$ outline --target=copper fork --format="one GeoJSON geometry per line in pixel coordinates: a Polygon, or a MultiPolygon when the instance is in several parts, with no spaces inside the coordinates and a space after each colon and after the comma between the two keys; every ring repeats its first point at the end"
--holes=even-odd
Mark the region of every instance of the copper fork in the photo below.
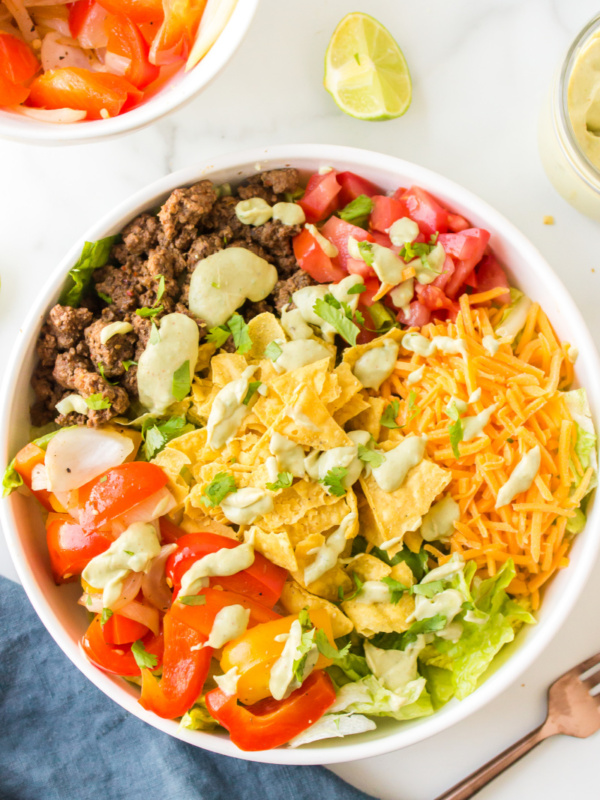
{"type": "Polygon", "coordinates": [[[548,697],[548,714],[544,723],[459,783],[440,796],[435,800],[465,800],[473,796],[493,779],[546,738],[558,734],[586,738],[600,729],[600,653],[582,662],[557,679],[550,687],[548,697]],[[598,694],[593,693],[598,688],[598,694]]]}

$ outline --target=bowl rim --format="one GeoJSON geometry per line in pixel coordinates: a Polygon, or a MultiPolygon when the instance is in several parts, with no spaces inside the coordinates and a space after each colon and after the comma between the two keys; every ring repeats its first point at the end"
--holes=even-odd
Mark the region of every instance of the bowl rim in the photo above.
{"type": "Polygon", "coordinates": [[[145,103],[121,115],[107,119],[61,124],[36,121],[0,108],[0,138],[28,144],[49,145],[71,144],[101,141],[137,130],[159,120],[188,103],[217,77],[237,51],[247,34],[259,4],[260,0],[239,0],[225,27],[207,54],[189,73],[184,73],[176,85],[164,87],[145,103]]]}
{"type": "MultiPolygon", "coordinates": [[[[292,144],[254,149],[221,155],[167,175],[133,194],[88,229],[53,270],[31,308],[21,328],[6,369],[0,395],[0,454],[9,461],[9,424],[13,407],[16,403],[16,384],[21,363],[53,298],[57,296],[68,270],[76,260],[86,239],[92,241],[122,228],[124,219],[128,221],[162,195],[218,172],[237,170],[245,176],[258,167],[262,169],[310,162],[312,170],[322,165],[342,165],[346,168],[383,170],[403,180],[407,179],[436,193],[443,194],[485,220],[496,230],[496,236],[517,248],[533,273],[548,286],[550,296],[560,297],[570,335],[580,349],[580,358],[593,368],[586,372],[588,396],[595,418],[600,417],[600,359],[593,340],[577,307],[560,280],[538,250],[509,220],[472,192],[431,170],[395,157],[367,150],[333,145],[292,144]]],[[[258,762],[280,764],[332,764],[380,755],[409,746],[436,734],[461,721],[499,695],[537,658],[564,623],[595,564],[600,546],[600,536],[589,535],[578,542],[579,556],[576,564],[570,565],[560,603],[550,619],[542,619],[525,642],[472,694],[457,704],[375,739],[326,747],[308,746],[297,749],[281,748],[270,751],[242,752],[229,739],[205,732],[181,729],[176,722],[161,719],[141,708],[133,695],[115,688],[113,680],[90,664],[67,634],[63,624],[50,608],[25,559],[15,514],[16,498],[12,496],[0,504],[0,520],[17,573],[32,604],[46,628],[71,661],[100,689],[124,708],[156,728],[188,743],[222,754],[258,762]]],[[[600,506],[597,502],[589,515],[588,528],[592,531],[596,517],[600,517],[600,506]]]]}

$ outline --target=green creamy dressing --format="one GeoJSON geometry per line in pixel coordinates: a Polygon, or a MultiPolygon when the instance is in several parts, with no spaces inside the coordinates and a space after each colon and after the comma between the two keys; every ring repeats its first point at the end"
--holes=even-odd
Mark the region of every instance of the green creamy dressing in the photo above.
{"type": "Polygon", "coordinates": [[[596,33],[581,50],[574,63],[569,81],[567,97],[567,107],[574,135],[583,153],[595,168],[600,170],[600,34],[596,33]]]}
{"type": "Polygon", "coordinates": [[[210,647],[216,649],[222,648],[225,644],[243,634],[247,628],[250,614],[250,610],[238,604],[234,604],[223,608],[217,613],[213,622],[209,637],[204,646],[210,647]]]}
{"type": "Polygon", "coordinates": [[[421,380],[424,374],[425,365],[421,365],[421,366],[409,374],[406,380],[407,385],[412,385],[416,383],[421,380]]]}
{"type": "Polygon", "coordinates": [[[302,628],[299,620],[294,620],[292,624],[281,655],[273,665],[270,672],[269,687],[272,697],[276,700],[281,700],[286,698],[296,689],[300,687],[302,683],[314,668],[318,659],[318,649],[316,644],[308,651],[302,673],[302,681],[296,680],[293,670],[294,662],[303,657],[300,648],[302,641],[302,628]]]}
{"type": "Polygon", "coordinates": [[[303,447],[277,432],[273,432],[271,436],[269,447],[271,454],[275,457],[277,465],[278,471],[291,473],[294,477],[305,478],[305,473],[304,460],[305,456],[303,447]]]}
{"type": "Polygon", "coordinates": [[[272,218],[281,222],[282,224],[290,226],[295,225],[303,225],[305,222],[305,214],[301,206],[295,203],[278,202],[274,205],[272,211],[272,218]]]}
{"type": "Polygon", "coordinates": [[[277,269],[265,260],[244,248],[230,247],[201,260],[196,267],[192,275],[189,292],[189,307],[193,314],[200,318],[211,328],[224,324],[247,299],[257,303],[266,298],[272,291],[278,279],[277,269]]]}
{"type": "Polygon", "coordinates": [[[314,237],[322,251],[331,258],[337,257],[339,252],[336,246],[330,240],[323,236],[315,225],[310,223],[305,224],[305,229],[314,237]]]}
{"type": "Polygon", "coordinates": [[[101,330],[100,337],[101,344],[105,345],[110,339],[116,335],[130,333],[133,329],[133,327],[130,323],[122,321],[116,321],[107,325],[101,330]]]}
{"type": "Polygon", "coordinates": [[[82,572],[83,579],[91,586],[97,589],[103,589],[103,608],[111,608],[119,597],[123,586],[123,582],[130,572],[147,572],[153,560],[160,554],[161,546],[155,527],[148,523],[137,522],[132,524],[110,546],[106,551],[91,559],[82,572]]]}
{"type": "Polygon", "coordinates": [[[246,543],[233,548],[223,548],[207,555],[192,564],[192,566],[182,575],[180,596],[184,596],[197,593],[208,585],[208,578],[233,575],[251,566],[254,562],[254,548],[252,544],[246,543]]]}
{"type": "Polygon", "coordinates": [[[386,650],[376,647],[366,640],[364,649],[367,664],[375,676],[381,681],[385,688],[393,692],[402,689],[409,683],[419,678],[417,663],[418,656],[426,644],[425,636],[419,635],[416,642],[407,646],[404,650],[390,649],[386,650]]]}
{"type": "Polygon", "coordinates": [[[331,358],[333,353],[323,344],[314,339],[300,339],[293,341],[285,342],[285,343],[278,341],[282,352],[273,363],[277,372],[281,373],[291,371],[327,358],[331,358]]]}
{"type": "Polygon", "coordinates": [[[390,227],[388,231],[389,238],[394,246],[401,247],[408,243],[412,242],[416,239],[420,232],[419,228],[417,223],[406,216],[395,221],[390,227]]]}
{"type": "MultiPolygon", "coordinates": [[[[392,250],[376,243],[369,243],[369,249],[372,256],[372,261],[371,265],[377,276],[381,282],[393,286],[397,285],[401,281],[403,272],[407,265],[404,261],[397,256],[392,250]]],[[[351,235],[348,239],[348,252],[351,257],[360,260],[364,260],[359,247],[359,242],[351,235]]]]}
{"type": "Polygon", "coordinates": [[[243,401],[248,391],[250,379],[258,367],[249,365],[243,372],[240,378],[230,382],[223,387],[214,398],[206,425],[208,446],[215,450],[219,450],[235,436],[243,420],[249,412],[249,408],[243,401]]]}
{"type": "Polygon", "coordinates": [[[325,543],[318,548],[313,562],[306,567],[304,571],[304,582],[307,586],[311,584],[336,565],[338,557],[341,555],[346,545],[346,533],[356,520],[356,514],[352,512],[345,516],[338,528],[332,533],[328,537],[325,543]]]}
{"type": "Polygon", "coordinates": [[[316,450],[310,453],[304,460],[304,467],[310,478],[316,481],[322,481],[331,470],[339,467],[347,469],[347,473],[341,481],[344,488],[348,489],[358,480],[363,468],[363,463],[358,457],[358,445],[368,446],[372,435],[366,431],[358,430],[348,432],[348,437],[353,441],[352,445],[334,448],[323,452],[316,450]]]}
{"type": "Polygon", "coordinates": [[[359,592],[353,600],[358,603],[364,604],[383,603],[391,603],[391,594],[387,585],[379,580],[366,580],[362,585],[359,592]]]}
{"type": "Polygon", "coordinates": [[[431,356],[438,352],[446,354],[459,354],[466,357],[466,341],[463,339],[454,339],[450,337],[442,336],[435,336],[430,340],[418,333],[409,333],[404,335],[402,342],[402,347],[407,350],[414,352],[423,357],[431,356]]]}
{"type": "Polygon", "coordinates": [[[463,433],[462,440],[466,442],[471,440],[483,434],[483,430],[488,423],[493,413],[499,404],[493,404],[475,416],[467,416],[462,418],[463,433]]]}
{"type": "Polygon", "coordinates": [[[390,296],[395,306],[404,310],[408,307],[414,296],[414,278],[410,278],[398,284],[390,293],[390,296]]]}
{"type": "Polygon", "coordinates": [[[150,339],[138,361],[137,383],[140,402],[150,413],[161,414],[176,401],[173,391],[173,383],[174,373],[187,361],[189,365],[190,385],[193,378],[198,354],[199,332],[197,324],[184,314],[176,313],[167,315],[160,320],[159,338],[154,344],[150,339]]]}
{"type": "Polygon", "coordinates": [[[424,456],[427,437],[423,436],[409,436],[394,448],[384,453],[385,461],[378,467],[372,469],[372,475],[379,487],[386,492],[394,492],[403,484],[408,472],[419,464],[424,456]]]}
{"type": "MultiPolygon", "coordinates": [[[[430,598],[420,595],[415,595],[415,609],[410,619],[418,620],[427,619],[440,614],[446,617],[448,627],[456,615],[461,611],[462,605],[466,599],[461,592],[455,589],[447,589],[430,598]]],[[[422,579],[421,584],[425,584],[447,579],[461,572],[464,568],[464,562],[458,557],[453,557],[450,561],[432,570],[422,579]]]]}
{"type": "Polygon", "coordinates": [[[528,490],[531,486],[539,470],[541,462],[541,452],[538,444],[522,457],[509,478],[500,488],[496,502],[495,507],[499,508],[508,504],[515,498],[515,496],[528,490]]]}
{"type": "Polygon", "coordinates": [[[350,289],[359,284],[365,284],[361,275],[351,274],[346,277],[336,284],[310,286],[300,289],[293,293],[292,300],[306,323],[321,329],[323,339],[329,342],[334,342],[336,331],[334,327],[325,321],[315,313],[314,306],[317,299],[324,300],[327,294],[331,294],[341,303],[346,303],[353,312],[357,309],[360,294],[349,294],[350,289]]]}
{"type": "Polygon", "coordinates": [[[256,197],[245,200],[239,201],[235,208],[236,216],[240,222],[247,225],[258,226],[265,224],[272,216],[272,208],[263,198],[256,197]]]}
{"type": "Polygon", "coordinates": [[[288,337],[293,341],[310,339],[313,335],[313,330],[305,321],[300,310],[297,308],[290,310],[283,308],[281,315],[281,324],[288,337]]]}
{"type": "Polygon", "coordinates": [[[379,389],[381,385],[392,373],[398,356],[399,346],[393,339],[386,339],[383,343],[366,351],[357,360],[352,371],[356,378],[360,381],[364,388],[379,389]]]}
{"type": "Polygon", "coordinates": [[[441,540],[451,535],[454,529],[454,524],[460,517],[460,507],[449,495],[433,505],[423,518],[419,533],[426,542],[441,540]]]}
{"type": "Polygon", "coordinates": [[[441,273],[446,257],[445,251],[441,244],[437,244],[424,259],[416,258],[410,261],[408,266],[414,268],[416,273],[416,279],[420,284],[425,285],[432,283],[441,273]]]}
{"type": "Polygon", "coordinates": [[[482,337],[482,345],[491,357],[495,356],[499,348],[499,343],[493,335],[489,334],[482,337]]]}
{"type": "Polygon", "coordinates": [[[273,510],[274,504],[271,494],[265,490],[253,487],[244,487],[229,495],[222,501],[220,506],[223,513],[228,520],[239,525],[249,525],[253,523],[260,517],[264,516],[273,510]]]}

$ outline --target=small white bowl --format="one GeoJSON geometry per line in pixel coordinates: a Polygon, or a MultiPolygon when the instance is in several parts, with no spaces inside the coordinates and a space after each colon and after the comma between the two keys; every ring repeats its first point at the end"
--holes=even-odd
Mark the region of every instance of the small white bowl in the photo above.
{"type": "Polygon", "coordinates": [[[168,84],[155,95],[137,108],[112,118],[75,123],[59,124],[38,121],[0,108],[0,137],[24,143],[43,145],[57,145],[101,141],[145,127],[184,105],[203,90],[221,71],[239,47],[249,28],[260,0],[239,0],[224,30],[204,58],[188,74],[180,70],[168,84]]]}
{"type": "MultiPolygon", "coordinates": [[[[599,548],[600,504],[590,504],[587,526],[574,542],[570,566],[555,577],[544,597],[537,624],[521,631],[513,644],[504,649],[487,678],[475,692],[462,702],[453,701],[430,717],[402,723],[381,719],[375,731],[346,739],[329,740],[293,750],[284,748],[270,751],[247,753],[238,750],[225,734],[180,730],[176,722],[164,720],[146,711],[137,703],[138,690],[90,665],[78,645],[86,626],[86,617],[76,600],[81,591],[77,584],[55,587],[51,575],[43,525],[36,501],[16,493],[0,504],[0,519],[20,580],[43,623],[70,660],[101,690],[127,710],[158,729],[194,745],[220,753],[254,761],[283,764],[320,764],[353,761],[403,748],[438,733],[475,712],[513,683],[541,652],[567,618],[595,562],[599,548]]],[[[579,383],[586,388],[595,420],[600,419],[600,362],[595,346],[575,303],[543,257],[515,227],[489,205],[462,187],[422,167],[388,156],[363,150],[327,145],[289,145],[223,156],[167,176],[139,192],[88,230],[86,237],[90,242],[115,233],[140,212],[161,203],[174,188],[205,178],[233,183],[257,170],[292,165],[309,174],[323,165],[356,172],[386,190],[416,184],[427,189],[457,213],[491,232],[491,246],[508,270],[511,281],[542,305],[560,337],[580,349],[576,372],[579,383]]],[[[0,458],[6,463],[28,439],[28,412],[29,380],[35,361],[35,342],[46,314],[58,298],[65,276],[79,254],[84,240],[78,241],[52,274],[20,330],[5,377],[0,400],[0,458]]]]}

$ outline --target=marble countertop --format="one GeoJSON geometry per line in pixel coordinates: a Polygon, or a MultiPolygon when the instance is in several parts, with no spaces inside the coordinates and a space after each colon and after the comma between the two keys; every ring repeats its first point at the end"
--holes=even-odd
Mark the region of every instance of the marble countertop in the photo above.
{"type": "MultiPolygon", "coordinates": [[[[396,155],[434,169],[471,189],[506,215],[535,243],[567,285],[596,339],[600,342],[598,225],[578,214],[555,193],[541,168],[537,144],[539,113],[555,70],[571,38],[598,9],[595,0],[376,0],[350,6],[346,0],[306,0],[302,3],[262,0],[248,37],[218,80],[189,106],[147,130],[108,143],[47,149],[0,142],[2,181],[0,193],[0,328],[4,343],[13,338],[37,288],[75,240],[107,210],[149,182],[173,170],[216,154],[267,144],[298,142],[342,143],[396,155]],[[404,118],[386,123],[365,123],[343,116],[322,87],[323,55],[334,25],[356,5],[387,24],[404,50],[414,80],[413,104],[404,118]],[[543,225],[545,215],[554,215],[554,226],[543,225]]],[[[572,665],[600,649],[597,609],[600,605],[600,569],[598,564],[572,615],[553,642],[516,685],[471,718],[425,742],[385,756],[333,767],[339,775],[375,796],[389,800],[429,800],[543,721],[547,684],[572,665]]],[[[482,800],[594,798],[595,759],[600,753],[600,739],[576,740],[559,737],[543,744],[480,794],[482,800]]],[[[0,539],[0,573],[17,578],[4,545],[0,539]]],[[[0,373],[9,348],[0,351],[0,373]]]]}

